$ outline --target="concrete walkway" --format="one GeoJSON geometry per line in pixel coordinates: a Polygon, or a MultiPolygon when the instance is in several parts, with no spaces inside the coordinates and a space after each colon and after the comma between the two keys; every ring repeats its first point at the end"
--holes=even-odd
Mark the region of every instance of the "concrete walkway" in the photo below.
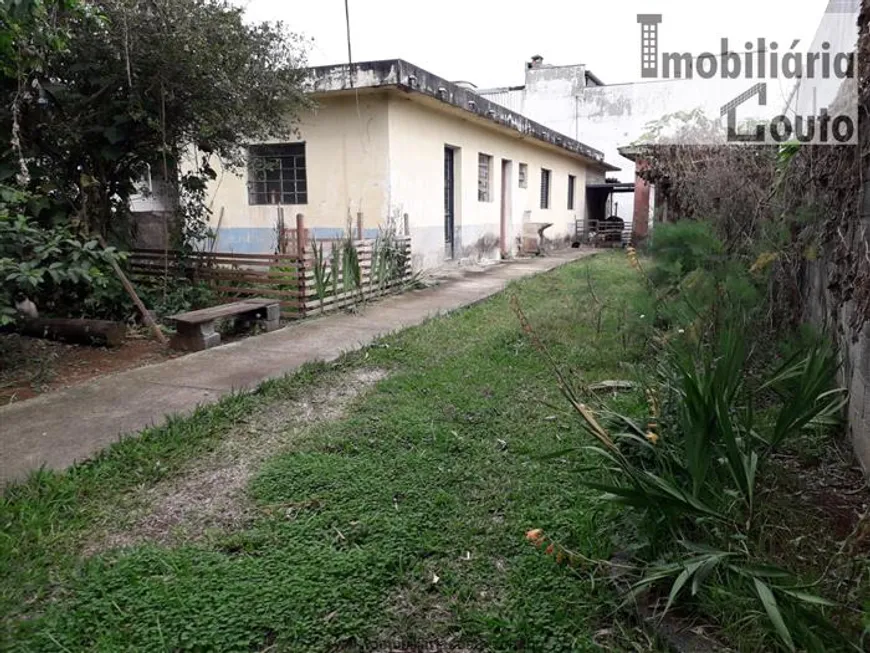
{"type": "Polygon", "coordinates": [[[0,484],[24,478],[31,471],[42,467],[61,469],[88,458],[124,435],[164,422],[167,415],[189,413],[200,404],[213,402],[234,390],[253,389],[267,379],[285,376],[309,361],[337,359],[343,352],[364,347],[381,336],[421,323],[434,316],[476,303],[502,290],[512,280],[544,272],[589,254],[590,250],[566,250],[539,259],[525,259],[453,275],[437,286],[375,301],[356,314],[341,313],[296,323],[280,330],[157,364],[103,377],[85,384],[0,408],[0,484]]]}

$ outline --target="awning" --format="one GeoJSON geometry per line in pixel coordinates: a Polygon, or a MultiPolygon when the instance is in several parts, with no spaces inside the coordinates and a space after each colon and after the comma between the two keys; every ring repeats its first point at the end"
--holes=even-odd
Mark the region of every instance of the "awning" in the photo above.
{"type": "Polygon", "coordinates": [[[586,187],[587,191],[591,190],[600,191],[607,191],[615,193],[620,193],[635,192],[635,184],[627,182],[619,182],[617,183],[607,183],[587,184],[586,187]]]}

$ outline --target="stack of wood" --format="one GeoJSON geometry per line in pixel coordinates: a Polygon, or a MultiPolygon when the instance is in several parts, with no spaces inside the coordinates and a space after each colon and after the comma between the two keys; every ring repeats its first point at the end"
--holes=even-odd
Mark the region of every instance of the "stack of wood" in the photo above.
{"type": "Polygon", "coordinates": [[[126,338],[126,325],[123,323],[104,320],[26,317],[19,320],[17,324],[17,330],[24,335],[73,343],[114,347],[120,346],[126,338]]]}

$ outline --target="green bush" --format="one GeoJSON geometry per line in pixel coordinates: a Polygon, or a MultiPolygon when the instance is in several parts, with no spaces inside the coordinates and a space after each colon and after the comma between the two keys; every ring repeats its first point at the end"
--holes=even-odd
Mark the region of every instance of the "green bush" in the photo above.
{"type": "MultiPolygon", "coordinates": [[[[518,310],[525,331],[550,361],[561,389],[593,444],[582,448],[597,455],[601,461],[588,467],[580,481],[607,499],[632,509],[639,538],[630,545],[637,553],[636,591],[665,586],[666,610],[676,601],[697,603],[727,596],[730,605],[749,605],[755,614],[767,615],[766,649],[822,651],[849,649],[848,644],[825,615],[824,608],[834,604],[816,594],[788,570],[769,565],[760,535],[765,526],[758,481],[769,472],[770,456],[790,440],[839,422],[845,399],[844,391],[834,386],[839,363],[827,340],[805,337],[782,349],[764,347],[766,334],[756,327],[757,315],[764,307],[755,281],[740,260],[728,259],[709,228],[697,222],[668,226],[652,251],[660,253],[647,280],[655,296],[657,316],[672,320],[667,331],[644,325],[655,366],[639,372],[647,391],[649,413],[644,421],[615,413],[603,404],[593,408],[594,397],[578,393],[518,310]]],[[[630,251],[629,263],[641,272],[647,267],[630,251]]]]}
{"type": "MultiPolygon", "coordinates": [[[[148,310],[153,312],[158,318],[220,304],[221,300],[217,293],[205,282],[194,282],[188,279],[176,277],[168,280],[165,289],[161,279],[154,279],[149,282],[135,281],[134,285],[138,295],[148,310]]],[[[76,300],[76,310],[69,309],[70,314],[88,318],[121,321],[132,323],[141,323],[142,319],[140,312],[117,278],[113,277],[104,284],[98,287],[89,288],[87,293],[76,300]]]]}
{"type": "Polygon", "coordinates": [[[194,282],[187,279],[173,279],[164,294],[162,287],[152,287],[147,290],[148,307],[161,317],[212,306],[221,303],[215,291],[205,282],[194,282]]]}
{"type": "Polygon", "coordinates": [[[715,233],[711,223],[684,220],[672,224],[664,223],[656,226],[651,239],[649,250],[654,262],[651,277],[655,285],[660,286],[676,284],[690,273],[699,269],[712,271],[718,267],[724,259],[724,246],[715,233]]]}
{"type": "Polygon", "coordinates": [[[49,218],[59,210],[49,198],[26,193],[7,186],[0,185],[0,313],[0,326],[16,320],[15,302],[18,296],[27,296],[41,311],[63,315],[75,315],[80,311],[82,298],[92,291],[98,292],[107,288],[112,278],[108,263],[121,257],[113,248],[103,248],[97,240],[78,233],[67,224],[55,224],[49,218]]]}
{"type": "Polygon", "coordinates": [[[709,222],[681,221],[676,223],[657,225],[650,247],[653,262],[649,274],[649,280],[657,295],[656,324],[661,328],[692,330],[698,338],[717,334],[725,325],[744,318],[755,319],[759,313],[765,280],[750,273],[750,265],[738,258],[729,257],[709,222]]]}
{"type": "Polygon", "coordinates": [[[613,416],[613,426],[605,424],[568,389],[566,395],[596,443],[591,449],[601,457],[606,478],[583,478],[583,483],[618,503],[641,511],[644,534],[650,538],[644,571],[636,590],[671,581],[666,609],[685,594],[700,595],[712,586],[754,599],[785,650],[826,651],[845,643],[818,608],[835,604],[811,593],[788,571],[765,564],[763,553],[753,549],[752,536],[757,530],[758,481],[771,454],[786,441],[810,427],[836,420],[844,403],[844,391],[833,387],[838,365],[830,347],[821,343],[801,351],[762,378],[749,374],[748,346],[745,328],[729,328],[712,344],[673,343],[665,350],[650,389],[651,415],[648,424],[640,424],[626,416],[613,416]],[[763,414],[754,408],[758,397],[769,397],[770,407],[763,414]]]}

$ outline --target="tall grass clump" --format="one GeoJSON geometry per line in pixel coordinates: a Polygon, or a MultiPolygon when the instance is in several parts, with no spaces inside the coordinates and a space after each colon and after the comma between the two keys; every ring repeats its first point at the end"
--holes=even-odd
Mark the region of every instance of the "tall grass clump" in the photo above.
{"type": "Polygon", "coordinates": [[[379,229],[378,235],[373,245],[372,260],[372,267],[370,279],[370,291],[375,289],[382,291],[403,279],[408,263],[408,255],[404,243],[398,234],[397,223],[397,216],[393,215],[388,217],[384,224],[379,229]]]}
{"type": "Polygon", "coordinates": [[[700,337],[711,336],[725,323],[737,316],[753,321],[758,320],[762,311],[766,280],[763,274],[750,272],[751,266],[736,256],[729,254],[710,224],[703,222],[683,221],[670,224],[657,225],[650,243],[651,265],[646,279],[656,298],[656,327],[660,329],[678,328],[695,330],[700,337]]]}

